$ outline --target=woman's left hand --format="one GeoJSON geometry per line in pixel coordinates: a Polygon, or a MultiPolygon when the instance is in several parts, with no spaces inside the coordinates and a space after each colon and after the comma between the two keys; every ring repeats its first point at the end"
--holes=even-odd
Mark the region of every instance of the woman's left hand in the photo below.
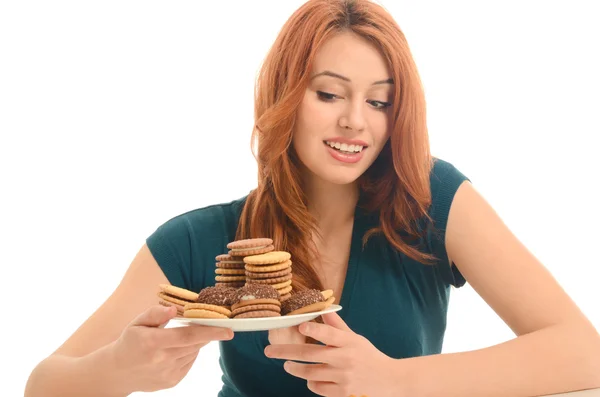
{"type": "Polygon", "coordinates": [[[313,344],[281,344],[266,346],[265,351],[266,357],[289,360],[284,365],[284,369],[291,375],[307,380],[307,385],[310,390],[319,395],[330,397],[366,396],[373,397],[401,396],[398,368],[398,361],[382,353],[364,337],[353,332],[336,313],[330,313],[322,316],[324,324],[311,322],[301,324],[299,328],[301,333],[325,344],[325,346],[313,344]],[[292,361],[300,361],[308,363],[298,363],[292,361]]]}

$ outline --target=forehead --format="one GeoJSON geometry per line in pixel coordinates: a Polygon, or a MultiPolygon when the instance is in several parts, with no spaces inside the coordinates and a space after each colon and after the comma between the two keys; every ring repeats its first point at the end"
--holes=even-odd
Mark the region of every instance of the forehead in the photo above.
{"type": "Polygon", "coordinates": [[[387,63],[382,55],[376,47],[366,39],[351,32],[342,32],[330,38],[322,44],[315,55],[312,67],[312,75],[322,72],[326,70],[345,76],[351,79],[353,83],[359,83],[364,82],[370,84],[374,81],[385,79],[391,77],[387,63]]]}

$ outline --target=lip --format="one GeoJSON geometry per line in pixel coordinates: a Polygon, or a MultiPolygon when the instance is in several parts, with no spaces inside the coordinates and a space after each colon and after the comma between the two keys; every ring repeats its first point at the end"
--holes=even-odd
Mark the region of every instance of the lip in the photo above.
{"type": "Polygon", "coordinates": [[[351,154],[345,154],[335,149],[324,143],[329,153],[334,159],[344,163],[350,163],[350,164],[359,162],[363,158],[365,149],[367,148],[363,148],[363,151],[357,153],[351,154]]]}
{"type": "Polygon", "coordinates": [[[367,143],[361,140],[349,139],[342,137],[337,137],[333,138],[328,138],[323,141],[325,142],[344,143],[350,145],[354,145],[363,146],[364,148],[369,147],[367,143]]]}

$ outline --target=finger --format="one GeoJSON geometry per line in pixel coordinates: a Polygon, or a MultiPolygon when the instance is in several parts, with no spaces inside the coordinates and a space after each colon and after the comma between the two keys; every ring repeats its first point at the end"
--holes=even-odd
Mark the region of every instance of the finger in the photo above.
{"type": "Polygon", "coordinates": [[[306,343],[306,337],[299,332],[298,326],[293,326],[291,327],[276,329],[269,330],[268,339],[270,344],[285,344],[306,343]]]}
{"type": "Polygon", "coordinates": [[[154,305],[142,313],[133,320],[130,324],[132,326],[139,326],[158,327],[163,325],[176,316],[177,312],[176,308],[172,307],[167,307],[160,305],[154,305]]]}
{"type": "Polygon", "coordinates": [[[342,347],[352,343],[352,336],[355,335],[351,330],[350,332],[334,327],[329,324],[324,324],[308,322],[300,325],[299,330],[304,335],[312,338],[329,346],[342,347]]]}
{"type": "Polygon", "coordinates": [[[200,344],[181,347],[175,347],[167,348],[166,351],[170,356],[176,359],[187,356],[191,354],[196,353],[203,347],[208,343],[202,343],[200,344]]]}
{"type": "Polygon", "coordinates": [[[233,331],[227,328],[195,325],[187,326],[171,328],[160,330],[162,334],[161,336],[162,340],[161,346],[168,347],[179,347],[202,344],[212,341],[229,340],[233,338],[233,331]]]}
{"type": "Polygon", "coordinates": [[[270,345],[266,347],[264,351],[266,356],[270,358],[307,362],[310,363],[319,363],[330,364],[338,367],[340,364],[339,354],[336,354],[337,348],[312,344],[279,344],[277,345],[270,345]]]}
{"type": "Polygon", "coordinates": [[[186,368],[189,370],[195,361],[199,353],[199,350],[198,350],[175,360],[174,367],[183,370],[186,368]]]}
{"type": "Polygon", "coordinates": [[[317,395],[326,396],[334,396],[339,395],[339,385],[335,383],[331,382],[307,381],[307,388],[317,395]]]}
{"type": "Polygon", "coordinates": [[[180,378],[183,379],[188,373],[193,366],[195,362],[196,357],[193,358],[193,359],[186,364],[181,367],[180,370],[180,378]]]}
{"type": "Polygon", "coordinates": [[[328,313],[321,316],[323,320],[324,323],[340,330],[347,331],[352,331],[348,326],[336,312],[331,312],[333,313],[328,313]]]}
{"type": "Polygon", "coordinates": [[[284,362],[284,370],[290,374],[290,375],[310,381],[339,382],[340,378],[339,374],[339,370],[327,364],[304,364],[291,361],[284,362]]]}

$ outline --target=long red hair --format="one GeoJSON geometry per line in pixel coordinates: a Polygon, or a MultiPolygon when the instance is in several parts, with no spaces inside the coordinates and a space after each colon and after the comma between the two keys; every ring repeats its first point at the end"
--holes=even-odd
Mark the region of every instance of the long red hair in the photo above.
{"type": "Polygon", "coordinates": [[[417,219],[429,218],[427,212],[431,202],[429,178],[432,165],[426,121],[424,92],[417,69],[405,37],[398,25],[384,8],[367,0],[310,0],[298,9],[286,22],[265,59],[257,80],[255,92],[255,126],[252,136],[252,149],[258,164],[258,186],[248,196],[240,218],[236,239],[267,237],[273,238],[276,249],[291,252],[294,270],[293,287],[295,291],[311,288],[324,289],[318,274],[311,263],[317,252],[311,236],[316,230],[316,221],[307,210],[307,199],[301,186],[300,167],[291,145],[297,110],[305,93],[313,60],[321,44],[339,32],[350,31],[372,42],[387,60],[395,85],[393,108],[390,114],[391,137],[378,158],[360,179],[361,196],[359,205],[369,212],[379,211],[379,226],[367,232],[363,239],[364,244],[371,235],[382,233],[397,250],[423,263],[427,263],[435,257],[420,251],[408,241],[420,236],[421,230],[417,224],[417,219]]]}

